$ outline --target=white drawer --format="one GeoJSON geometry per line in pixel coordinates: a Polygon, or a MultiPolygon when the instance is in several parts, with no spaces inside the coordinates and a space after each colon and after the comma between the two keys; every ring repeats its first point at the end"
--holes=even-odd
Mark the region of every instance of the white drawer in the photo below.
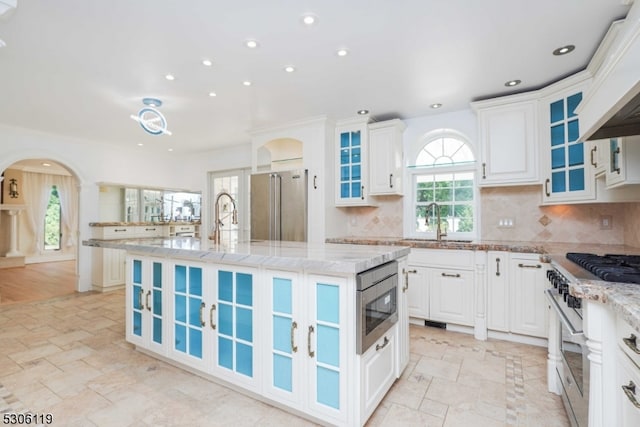
{"type": "Polygon", "coordinates": [[[195,232],[195,226],[193,225],[176,225],[174,230],[175,230],[176,233],[193,232],[195,232]]]}
{"type": "Polygon", "coordinates": [[[132,226],[109,226],[107,227],[92,227],[92,237],[96,239],[100,239],[107,240],[129,238],[135,237],[136,231],[136,227],[132,226]]]}
{"type": "Polygon", "coordinates": [[[616,325],[616,341],[620,347],[639,368],[640,366],[640,341],[640,334],[624,320],[621,316],[617,316],[616,325]]]}
{"type": "Polygon", "coordinates": [[[142,237],[140,238],[149,237],[162,237],[164,232],[163,226],[157,225],[148,225],[146,226],[136,226],[135,229],[136,229],[135,233],[136,237],[142,237]]]}
{"type": "Polygon", "coordinates": [[[430,249],[413,248],[408,256],[408,265],[419,265],[433,267],[445,267],[469,269],[473,269],[474,259],[474,252],[467,250],[430,249]]]}

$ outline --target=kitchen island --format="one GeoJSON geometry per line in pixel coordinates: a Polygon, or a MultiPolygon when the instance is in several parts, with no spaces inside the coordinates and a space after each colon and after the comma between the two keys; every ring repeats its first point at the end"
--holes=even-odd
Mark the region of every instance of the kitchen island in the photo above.
{"type": "Polygon", "coordinates": [[[126,250],[126,337],[138,350],[322,424],[348,426],[363,425],[408,363],[409,343],[405,287],[397,285],[398,321],[362,354],[357,354],[358,316],[356,310],[356,278],[359,273],[396,260],[401,271],[410,248],[399,246],[372,246],[271,241],[255,241],[226,246],[191,238],[152,238],[145,239],[103,240],[93,239],[82,242],[89,247],[126,250]]]}

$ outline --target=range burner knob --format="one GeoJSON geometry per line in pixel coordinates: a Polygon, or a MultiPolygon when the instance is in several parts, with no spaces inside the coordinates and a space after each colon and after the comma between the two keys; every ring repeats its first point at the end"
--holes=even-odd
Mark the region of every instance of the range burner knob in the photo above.
{"type": "Polygon", "coordinates": [[[581,307],[581,299],[573,296],[569,295],[567,301],[567,303],[568,307],[576,309],[580,309],[581,307]]]}

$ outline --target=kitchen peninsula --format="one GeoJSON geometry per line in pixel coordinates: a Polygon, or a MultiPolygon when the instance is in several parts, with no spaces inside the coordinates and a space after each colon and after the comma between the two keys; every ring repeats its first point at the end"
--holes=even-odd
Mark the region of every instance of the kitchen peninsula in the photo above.
{"type": "Polygon", "coordinates": [[[375,246],[273,241],[253,241],[227,246],[188,237],[156,238],[147,239],[89,240],[82,242],[85,246],[126,251],[126,337],[138,350],[322,424],[348,426],[363,425],[408,363],[409,344],[405,287],[398,281],[392,300],[397,299],[398,321],[370,346],[358,354],[359,316],[357,312],[357,277],[359,273],[397,260],[401,272],[410,248],[401,246],[375,246]]]}

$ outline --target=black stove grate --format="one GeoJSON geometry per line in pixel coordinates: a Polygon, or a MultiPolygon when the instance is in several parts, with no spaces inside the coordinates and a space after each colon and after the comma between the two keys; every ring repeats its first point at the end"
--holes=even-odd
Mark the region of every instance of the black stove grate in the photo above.
{"type": "Polygon", "coordinates": [[[598,277],[603,280],[613,282],[640,284],[640,255],[608,254],[602,256],[589,253],[579,253],[571,252],[566,254],[566,258],[574,262],[598,277]]]}

